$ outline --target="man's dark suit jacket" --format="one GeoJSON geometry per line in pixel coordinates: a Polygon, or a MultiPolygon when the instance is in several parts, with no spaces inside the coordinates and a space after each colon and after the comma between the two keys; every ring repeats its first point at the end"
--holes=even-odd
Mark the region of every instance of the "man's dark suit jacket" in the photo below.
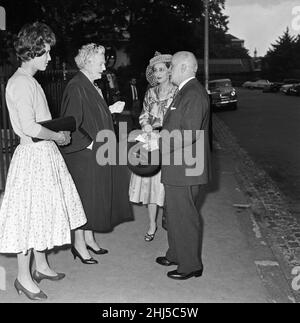
{"type": "Polygon", "coordinates": [[[122,90],[121,96],[121,100],[125,101],[125,105],[124,110],[126,110],[130,111],[134,114],[140,113],[141,108],[141,104],[143,100],[143,99],[141,96],[141,92],[140,87],[136,84],[135,86],[137,91],[138,99],[139,102],[134,102],[133,97],[131,85],[130,83],[127,83],[122,90]],[[135,105],[136,103],[136,107],[135,105]]]}
{"type": "MultiPolygon", "coordinates": [[[[205,184],[209,181],[210,173],[210,160],[209,137],[209,132],[208,134],[210,116],[209,109],[209,99],[205,90],[195,77],[183,86],[183,87],[177,94],[174,99],[165,116],[163,123],[163,130],[170,132],[174,130],[178,130],[182,131],[187,130],[204,130],[204,146],[202,150],[204,154],[204,169],[202,174],[197,176],[186,176],[185,172],[187,168],[194,168],[185,164],[183,157],[183,165],[175,165],[172,163],[176,149],[183,149],[187,146],[191,145],[194,152],[197,144],[194,140],[184,144],[184,148],[178,146],[178,142],[171,146],[171,151],[170,155],[171,165],[162,165],[161,174],[161,180],[164,185],[179,186],[188,186],[201,184],[205,184]]],[[[163,142],[160,142],[160,148],[162,148],[163,142]]]]}
{"type": "Polygon", "coordinates": [[[143,98],[142,99],[141,94],[140,87],[136,84],[135,86],[137,91],[138,99],[139,100],[133,100],[132,88],[130,83],[128,83],[122,88],[121,95],[121,100],[126,102],[125,103],[124,112],[116,116],[117,123],[122,122],[127,122],[128,130],[128,132],[133,131],[131,130],[140,128],[139,121],[139,116],[141,112],[142,108],[142,104],[143,98]]]}

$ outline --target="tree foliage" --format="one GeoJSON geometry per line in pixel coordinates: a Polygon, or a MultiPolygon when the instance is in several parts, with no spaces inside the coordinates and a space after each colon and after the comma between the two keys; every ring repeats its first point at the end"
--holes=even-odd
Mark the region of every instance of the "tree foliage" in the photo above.
{"type": "Polygon", "coordinates": [[[299,59],[300,51],[300,37],[293,37],[290,33],[288,27],[283,35],[274,43],[268,51],[264,59],[264,72],[269,75],[270,78],[274,79],[279,78],[283,78],[287,76],[295,69],[299,69],[300,67],[299,59]]]}
{"type": "MultiPolygon", "coordinates": [[[[131,0],[131,6],[128,7],[130,20],[128,29],[131,36],[131,42],[128,50],[133,62],[140,66],[145,65],[147,59],[151,58],[155,51],[173,53],[179,50],[189,50],[195,52],[198,57],[203,57],[204,49],[204,12],[203,1],[195,0],[175,0],[153,1],[145,0],[141,1],[135,0],[131,0]]],[[[248,57],[247,51],[240,51],[231,47],[230,43],[226,37],[228,18],[223,12],[225,1],[223,0],[210,1],[209,11],[210,21],[210,53],[211,57],[248,57]]]]}
{"type": "MultiPolygon", "coordinates": [[[[139,67],[144,65],[156,50],[172,53],[178,50],[192,50],[199,56],[203,56],[204,31],[204,12],[203,1],[197,0],[70,0],[3,0],[3,4],[7,11],[8,29],[10,34],[16,33],[26,23],[38,20],[49,24],[57,35],[58,42],[56,48],[56,54],[66,59],[73,56],[75,50],[84,43],[93,41],[116,46],[126,43],[127,50],[130,55],[132,63],[139,67]]],[[[228,17],[223,14],[225,0],[211,0],[209,8],[210,16],[210,34],[211,46],[210,53],[212,57],[248,57],[247,51],[232,48],[225,35],[228,29],[228,17]]]]}

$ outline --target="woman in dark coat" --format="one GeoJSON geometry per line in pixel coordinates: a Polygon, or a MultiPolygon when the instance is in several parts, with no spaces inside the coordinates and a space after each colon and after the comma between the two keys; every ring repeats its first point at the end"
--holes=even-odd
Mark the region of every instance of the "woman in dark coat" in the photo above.
{"type": "MultiPolygon", "coordinates": [[[[68,84],[63,94],[61,116],[74,116],[76,120],[76,131],[72,133],[72,139],[71,144],[63,148],[63,153],[66,163],[78,190],[88,220],[86,225],[75,231],[75,241],[71,250],[75,258],[79,257],[83,263],[90,264],[98,263],[95,259],[90,256],[89,249],[96,254],[105,254],[107,250],[100,248],[94,238],[94,232],[110,232],[117,224],[134,219],[128,198],[129,172],[126,166],[110,165],[101,166],[97,163],[96,156],[97,151],[103,143],[96,142],[96,138],[99,131],[104,130],[114,131],[111,113],[120,113],[124,107],[124,103],[119,101],[108,107],[99,88],[94,83],[95,79],[100,79],[105,69],[105,47],[94,44],[89,44],[82,47],[75,59],[77,65],[80,70],[68,84]]],[[[117,147],[110,147],[116,150],[117,147]]]]}

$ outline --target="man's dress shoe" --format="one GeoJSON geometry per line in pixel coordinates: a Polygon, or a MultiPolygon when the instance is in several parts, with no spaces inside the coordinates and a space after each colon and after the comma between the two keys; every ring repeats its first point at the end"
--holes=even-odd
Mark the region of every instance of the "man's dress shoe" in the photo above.
{"type": "Polygon", "coordinates": [[[203,269],[199,269],[201,270],[194,271],[190,273],[186,274],[184,273],[180,273],[176,270],[168,272],[167,275],[170,278],[177,280],[184,280],[188,279],[192,277],[201,277],[203,272],[203,269]]]}
{"type": "Polygon", "coordinates": [[[166,257],[158,257],[157,259],[156,257],[156,262],[161,265],[164,266],[165,266],[178,265],[174,262],[169,261],[166,257]]]}

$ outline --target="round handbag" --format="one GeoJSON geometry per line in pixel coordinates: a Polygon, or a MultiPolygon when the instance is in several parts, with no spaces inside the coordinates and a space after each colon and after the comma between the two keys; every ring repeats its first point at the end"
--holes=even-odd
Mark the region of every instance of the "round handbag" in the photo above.
{"type": "Polygon", "coordinates": [[[128,168],[135,174],[144,177],[150,177],[156,175],[160,171],[161,167],[161,155],[159,149],[151,151],[151,152],[142,147],[143,143],[136,141],[134,142],[128,142],[128,168]]]}

